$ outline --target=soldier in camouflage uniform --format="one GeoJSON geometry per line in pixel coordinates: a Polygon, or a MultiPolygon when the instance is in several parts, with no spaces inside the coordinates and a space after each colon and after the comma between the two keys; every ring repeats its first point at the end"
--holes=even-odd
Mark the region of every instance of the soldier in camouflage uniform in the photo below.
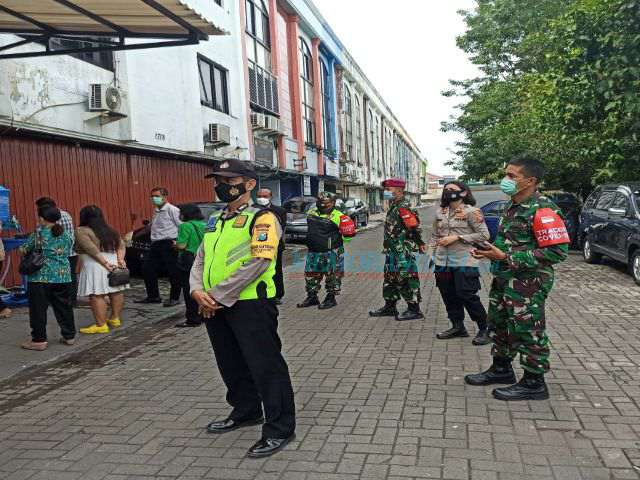
{"type": "Polygon", "coordinates": [[[397,178],[393,178],[383,181],[385,199],[390,200],[385,222],[383,250],[385,256],[383,294],[385,305],[379,309],[368,312],[371,317],[393,316],[399,321],[419,319],[424,318],[419,305],[420,299],[420,284],[416,260],[416,252],[425,253],[426,245],[422,238],[420,223],[417,211],[413,209],[404,194],[405,180],[397,178]],[[408,309],[400,315],[397,309],[396,304],[401,297],[407,302],[408,309]]]}
{"type": "Polygon", "coordinates": [[[344,274],[344,244],[348,243],[355,235],[355,226],[350,218],[335,208],[335,198],[326,193],[320,193],[315,206],[307,212],[307,223],[308,229],[306,242],[308,249],[305,267],[305,280],[307,297],[296,307],[303,308],[318,305],[318,309],[328,309],[337,305],[336,296],[340,292],[342,278],[344,274]],[[318,297],[324,276],[327,295],[321,304],[318,297]]]}
{"type": "Polygon", "coordinates": [[[553,286],[554,280],[553,265],[566,259],[568,255],[568,245],[563,237],[558,239],[555,244],[541,247],[538,229],[537,213],[548,212],[542,220],[550,223],[552,219],[564,228],[558,207],[547,198],[538,193],[537,188],[544,171],[540,161],[527,156],[511,161],[506,169],[506,175],[501,184],[502,190],[512,198],[502,217],[495,245],[486,244],[484,249],[478,249],[473,252],[474,257],[492,259],[493,282],[491,287],[488,318],[490,327],[494,332],[492,353],[493,365],[482,373],[465,376],[465,382],[470,385],[513,384],[509,387],[493,389],[493,397],[502,400],[523,400],[546,399],[550,396],[543,376],[549,369],[549,340],[546,333],[545,316],[545,301],[553,286]],[[517,384],[511,361],[520,353],[520,364],[524,371],[522,379],[517,384]]]}

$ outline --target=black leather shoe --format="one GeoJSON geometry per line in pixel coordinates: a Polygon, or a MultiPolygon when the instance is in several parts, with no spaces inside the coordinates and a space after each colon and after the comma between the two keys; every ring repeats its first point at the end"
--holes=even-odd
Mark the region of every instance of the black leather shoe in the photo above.
{"type": "Polygon", "coordinates": [[[472,339],[472,344],[478,346],[485,345],[491,343],[491,339],[489,335],[489,333],[487,329],[482,329],[477,332],[477,333],[473,340],[472,339]]]}
{"type": "Polygon", "coordinates": [[[516,382],[516,377],[509,359],[494,358],[492,366],[485,371],[477,374],[469,374],[464,377],[465,383],[470,385],[477,386],[496,384],[512,384],[516,382]]]}
{"type": "Polygon", "coordinates": [[[170,299],[168,300],[167,300],[163,303],[163,307],[171,307],[176,306],[180,304],[180,300],[170,299]]]}
{"type": "Polygon", "coordinates": [[[290,442],[295,439],[295,433],[290,436],[282,439],[274,438],[261,439],[252,446],[247,452],[247,456],[251,458],[261,458],[273,455],[284,448],[290,442]]]}
{"type": "Polygon", "coordinates": [[[308,295],[303,302],[297,304],[298,309],[299,308],[305,308],[318,305],[320,303],[317,296],[315,295],[308,295]]]}
{"type": "Polygon", "coordinates": [[[327,294],[325,298],[322,303],[317,307],[320,309],[328,309],[336,306],[337,302],[334,294],[327,294]]]}
{"type": "Polygon", "coordinates": [[[465,327],[463,326],[454,326],[449,329],[439,333],[435,336],[439,339],[448,339],[460,337],[468,337],[469,335],[465,327]]]}
{"type": "Polygon", "coordinates": [[[377,310],[369,311],[369,316],[374,317],[394,317],[398,316],[398,311],[396,307],[396,302],[386,301],[385,305],[377,310]]]}
{"type": "Polygon", "coordinates": [[[545,400],[549,398],[549,392],[542,374],[535,374],[525,371],[524,375],[519,382],[508,387],[494,389],[492,393],[494,397],[499,400],[508,401],[533,400],[545,400]]]}
{"type": "Polygon", "coordinates": [[[420,309],[419,304],[415,303],[408,303],[408,309],[404,312],[396,316],[396,321],[404,321],[422,319],[425,318],[420,309]]]}
{"type": "Polygon", "coordinates": [[[229,432],[240,428],[249,426],[258,425],[264,423],[264,419],[261,415],[260,417],[252,419],[237,421],[230,418],[220,421],[213,421],[207,425],[207,432],[209,433],[220,434],[229,432]]]}
{"type": "Polygon", "coordinates": [[[202,323],[200,322],[194,322],[184,321],[186,322],[179,323],[175,325],[175,328],[182,328],[197,327],[202,325],[202,323]]]}
{"type": "Polygon", "coordinates": [[[162,299],[160,298],[150,298],[146,298],[138,299],[134,301],[134,303],[141,304],[158,304],[162,303],[162,299]]]}

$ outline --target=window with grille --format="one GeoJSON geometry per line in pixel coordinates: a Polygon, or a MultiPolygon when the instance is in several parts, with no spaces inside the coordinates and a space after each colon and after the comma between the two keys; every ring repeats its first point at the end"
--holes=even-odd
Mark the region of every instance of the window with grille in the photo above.
{"type": "Polygon", "coordinates": [[[304,39],[300,38],[299,53],[301,90],[303,129],[305,143],[310,144],[315,144],[314,108],[313,99],[313,64],[311,52],[307,44],[304,39]]]}
{"type": "Polygon", "coordinates": [[[355,148],[356,160],[358,165],[363,165],[362,146],[362,112],[359,99],[356,94],[354,101],[355,105],[354,111],[355,121],[355,148]]]}
{"type": "Polygon", "coordinates": [[[330,82],[331,80],[328,67],[324,61],[321,61],[321,85],[322,107],[323,135],[324,133],[324,148],[330,155],[332,151],[335,156],[335,149],[333,131],[334,126],[333,115],[333,111],[331,108],[331,97],[330,82]]]}
{"type": "Polygon", "coordinates": [[[279,102],[277,77],[272,74],[270,23],[268,5],[262,0],[245,0],[246,28],[250,102],[253,109],[263,111],[267,113],[278,115],[279,111],[278,102],[279,102]]]}
{"type": "Polygon", "coordinates": [[[355,160],[354,156],[353,139],[353,113],[352,96],[349,88],[346,83],[343,86],[343,102],[344,122],[343,126],[344,138],[344,147],[349,160],[355,160]]]}
{"type": "Polygon", "coordinates": [[[201,104],[225,113],[229,114],[228,87],[228,74],[227,70],[203,56],[198,55],[198,64],[200,87],[201,104]]]}

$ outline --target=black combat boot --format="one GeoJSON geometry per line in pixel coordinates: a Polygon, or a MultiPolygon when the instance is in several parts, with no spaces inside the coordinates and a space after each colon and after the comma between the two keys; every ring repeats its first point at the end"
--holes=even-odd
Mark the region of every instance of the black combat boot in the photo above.
{"type": "Polygon", "coordinates": [[[477,374],[472,374],[466,375],[464,379],[467,384],[476,386],[496,384],[512,384],[516,382],[516,377],[511,364],[511,360],[507,358],[494,357],[492,366],[485,371],[477,374]]]}
{"type": "Polygon", "coordinates": [[[401,314],[396,316],[396,321],[405,321],[410,320],[423,319],[424,317],[417,302],[408,303],[408,309],[401,314]]]}
{"type": "Polygon", "coordinates": [[[436,337],[439,339],[449,339],[459,337],[468,337],[469,335],[465,327],[463,322],[455,322],[452,327],[444,331],[437,334],[436,337]]]}
{"type": "Polygon", "coordinates": [[[491,337],[489,336],[489,332],[488,329],[485,325],[484,327],[480,327],[476,335],[472,341],[472,344],[478,346],[485,345],[491,343],[491,337]]]}
{"type": "Polygon", "coordinates": [[[334,293],[328,293],[323,301],[318,307],[320,309],[328,309],[336,306],[337,304],[334,293]]]}
{"type": "Polygon", "coordinates": [[[299,308],[304,308],[319,305],[319,300],[317,294],[313,293],[309,293],[303,302],[297,304],[298,309],[299,308]]]}
{"type": "Polygon", "coordinates": [[[385,305],[377,310],[369,311],[369,316],[374,317],[395,317],[399,314],[396,305],[396,301],[386,300],[385,305]]]}
{"type": "Polygon", "coordinates": [[[549,398],[549,392],[545,382],[543,374],[536,374],[525,370],[524,374],[519,382],[508,387],[498,388],[494,389],[492,393],[495,399],[506,401],[531,400],[545,400],[549,398]]]}

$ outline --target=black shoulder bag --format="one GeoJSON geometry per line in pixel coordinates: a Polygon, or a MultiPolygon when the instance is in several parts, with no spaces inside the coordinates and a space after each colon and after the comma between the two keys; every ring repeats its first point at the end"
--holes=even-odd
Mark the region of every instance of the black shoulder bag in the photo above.
{"type": "Polygon", "coordinates": [[[44,265],[45,261],[40,234],[36,232],[34,242],[34,248],[24,255],[19,264],[19,273],[22,275],[31,275],[37,273],[44,265]]]}
{"type": "MultiPolygon", "coordinates": [[[[191,252],[185,249],[180,252],[178,256],[176,264],[178,269],[183,272],[190,272],[191,269],[195,260],[195,255],[191,252]]],[[[199,243],[202,243],[203,238],[199,233],[195,225],[191,223],[191,225],[198,239],[199,243]]]]}

